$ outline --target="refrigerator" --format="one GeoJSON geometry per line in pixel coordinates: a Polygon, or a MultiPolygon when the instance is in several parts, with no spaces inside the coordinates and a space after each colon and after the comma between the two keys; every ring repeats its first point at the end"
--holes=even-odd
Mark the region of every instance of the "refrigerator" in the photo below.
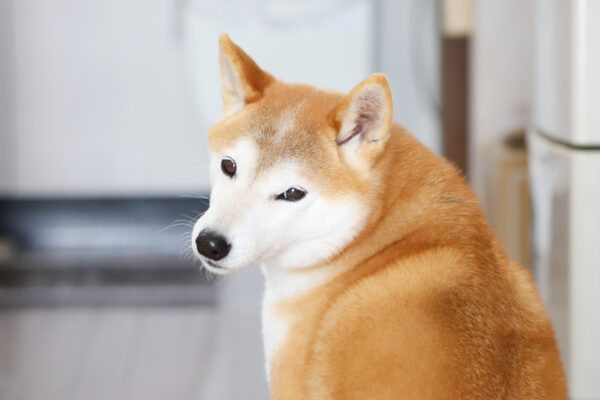
{"type": "Polygon", "coordinates": [[[600,1],[584,0],[537,0],[535,12],[533,124],[528,134],[529,166],[532,193],[534,274],[542,295],[552,317],[566,371],[570,399],[600,399],[600,1]]]}

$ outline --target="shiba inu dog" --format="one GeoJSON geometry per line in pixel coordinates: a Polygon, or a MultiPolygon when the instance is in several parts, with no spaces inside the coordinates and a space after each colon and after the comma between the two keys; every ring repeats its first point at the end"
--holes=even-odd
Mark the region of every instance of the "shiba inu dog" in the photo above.
{"type": "Polygon", "coordinates": [[[224,116],[209,130],[211,195],[209,210],[195,223],[191,246],[207,270],[222,275],[260,261],[266,280],[263,308],[263,330],[267,372],[273,400],[337,399],[566,399],[566,384],[551,323],[527,271],[508,259],[488,225],[476,198],[455,167],[426,148],[392,120],[392,97],[386,78],[380,74],[371,75],[346,95],[299,84],[287,84],[264,71],[225,34],[219,38],[224,116]]]}

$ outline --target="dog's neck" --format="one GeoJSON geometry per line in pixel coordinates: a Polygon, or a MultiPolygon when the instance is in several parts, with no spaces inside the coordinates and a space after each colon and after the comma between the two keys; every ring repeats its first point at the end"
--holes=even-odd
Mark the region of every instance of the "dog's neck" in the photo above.
{"type": "Polygon", "coordinates": [[[333,264],[315,266],[307,268],[293,269],[286,269],[281,266],[267,263],[263,264],[262,269],[266,281],[265,290],[265,301],[272,302],[277,302],[289,300],[300,296],[315,288],[322,286],[333,279],[337,276],[353,267],[353,265],[348,264],[344,266],[334,262],[333,264]]]}
{"type": "Polygon", "coordinates": [[[356,237],[351,244],[347,246],[337,255],[329,259],[307,267],[290,269],[283,265],[272,262],[263,262],[262,269],[265,279],[265,289],[264,304],[273,304],[293,300],[304,296],[312,290],[320,288],[363,263],[395,240],[392,236],[386,234],[391,224],[397,224],[397,221],[387,220],[381,220],[371,226],[356,237]]]}
{"type": "Polygon", "coordinates": [[[274,263],[263,263],[262,270],[266,281],[263,299],[262,319],[266,377],[270,380],[271,376],[272,358],[286,338],[290,329],[292,322],[296,317],[291,315],[282,315],[276,311],[279,304],[283,304],[306,295],[311,291],[323,287],[340,275],[352,268],[352,264],[343,265],[335,263],[328,265],[322,265],[301,269],[287,269],[274,263]]]}

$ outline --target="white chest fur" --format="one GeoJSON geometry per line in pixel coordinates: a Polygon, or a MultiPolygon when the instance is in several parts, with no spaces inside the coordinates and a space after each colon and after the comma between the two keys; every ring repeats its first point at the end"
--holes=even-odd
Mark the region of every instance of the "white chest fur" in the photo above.
{"type": "Polygon", "coordinates": [[[341,273],[347,270],[347,267],[340,267],[326,266],[316,269],[304,270],[300,269],[288,270],[263,265],[263,271],[266,281],[262,312],[262,325],[267,377],[270,379],[273,357],[284,343],[292,323],[294,316],[282,314],[277,308],[277,304],[302,296],[311,290],[328,282],[341,273]]]}
{"type": "Polygon", "coordinates": [[[290,328],[291,322],[283,316],[277,314],[274,305],[269,298],[268,289],[263,299],[262,320],[262,328],[265,358],[265,368],[267,376],[270,382],[271,366],[273,356],[280,347],[282,343],[285,339],[290,328]]]}

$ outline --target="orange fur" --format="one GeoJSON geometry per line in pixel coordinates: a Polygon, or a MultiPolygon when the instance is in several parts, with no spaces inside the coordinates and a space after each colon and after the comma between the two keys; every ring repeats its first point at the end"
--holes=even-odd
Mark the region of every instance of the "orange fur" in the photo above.
{"type": "MultiPolygon", "coordinates": [[[[291,323],[288,334],[271,361],[271,398],[279,400],[320,399],[566,399],[566,383],[551,324],[528,272],[507,258],[480,209],[479,202],[455,167],[431,152],[398,125],[379,121],[386,127],[383,138],[360,146],[369,169],[353,168],[341,154],[336,140],[349,106],[361,85],[347,96],[302,85],[284,84],[263,71],[225,35],[221,38],[222,53],[235,61],[248,93],[243,108],[215,125],[208,135],[213,152],[247,135],[260,146],[264,168],[284,158],[302,160],[306,174],[317,180],[324,193],[334,198],[359,193],[369,211],[368,222],[348,246],[331,258],[294,273],[301,274],[319,270],[329,271],[330,281],[296,297],[268,305],[266,311],[291,323]],[[293,130],[282,132],[276,130],[282,115],[293,109],[293,130]]],[[[363,84],[377,84],[384,92],[385,106],[391,108],[391,97],[386,98],[387,82],[380,75],[363,84]]]]}

